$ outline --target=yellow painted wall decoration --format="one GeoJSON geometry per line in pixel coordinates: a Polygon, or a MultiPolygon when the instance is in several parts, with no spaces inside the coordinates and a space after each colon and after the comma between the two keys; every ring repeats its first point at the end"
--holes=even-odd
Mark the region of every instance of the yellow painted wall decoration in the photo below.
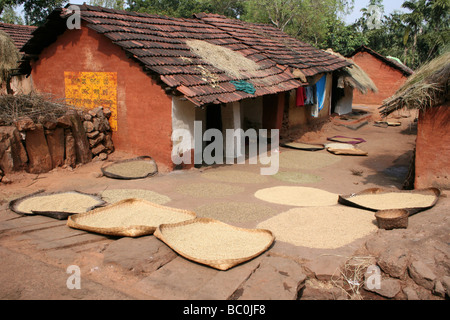
{"type": "Polygon", "coordinates": [[[117,131],[117,72],[64,72],[65,86],[65,96],[68,104],[78,107],[84,107],[90,109],[92,109],[100,106],[111,109],[111,116],[109,120],[112,131],[117,131]]]}

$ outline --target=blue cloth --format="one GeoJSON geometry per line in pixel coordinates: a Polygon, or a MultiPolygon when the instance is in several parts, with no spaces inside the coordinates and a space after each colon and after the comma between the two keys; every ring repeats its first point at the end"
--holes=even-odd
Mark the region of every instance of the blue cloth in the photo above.
{"type": "Polygon", "coordinates": [[[316,88],[318,109],[319,111],[323,109],[324,105],[325,98],[326,80],[326,75],[324,75],[316,84],[316,88]]]}
{"type": "Polygon", "coordinates": [[[230,81],[235,87],[237,91],[241,91],[245,92],[249,94],[253,94],[257,91],[256,90],[252,84],[248,82],[243,80],[238,80],[240,81],[230,81]]]}

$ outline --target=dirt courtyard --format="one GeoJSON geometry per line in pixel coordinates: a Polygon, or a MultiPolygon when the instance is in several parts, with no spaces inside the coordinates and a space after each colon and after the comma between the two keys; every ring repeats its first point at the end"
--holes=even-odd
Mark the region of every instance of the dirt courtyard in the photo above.
{"type": "MultiPolygon", "coordinates": [[[[8,209],[8,203],[12,200],[43,189],[49,192],[76,190],[81,192],[101,194],[106,190],[121,189],[145,189],[166,197],[165,206],[195,211],[240,227],[255,228],[262,222],[295,208],[295,206],[268,202],[254,196],[258,190],[280,186],[301,186],[315,188],[339,195],[346,195],[376,187],[401,189],[412,158],[416,135],[415,114],[405,111],[392,115],[402,125],[385,127],[375,126],[374,121],[378,119],[376,108],[360,107],[374,116],[367,118],[368,123],[356,129],[342,125],[344,121],[334,118],[319,131],[303,135],[302,142],[327,143],[326,139],[336,135],[361,138],[366,140],[358,146],[368,152],[367,156],[334,155],[325,150],[312,152],[328,161],[312,163],[303,168],[296,160],[297,155],[311,152],[280,148],[280,170],[276,176],[259,176],[260,165],[242,164],[222,165],[159,173],[151,178],[135,180],[117,180],[102,176],[100,168],[105,162],[97,161],[72,169],[58,168],[46,174],[19,173],[7,176],[11,183],[0,185],[0,300],[52,299],[75,299],[126,300],[130,299],[193,300],[346,299],[354,298],[373,299],[445,299],[448,295],[450,263],[448,246],[450,232],[448,191],[443,190],[436,206],[410,217],[408,228],[387,231],[375,228],[372,232],[336,248],[303,246],[275,239],[274,245],[260,256],[226,271],[219,271],[190,261],[178,255],[153,236],[134,238],[114,238],[73,229],[66,226],[66,222],[41,216],[20,216],[8,209]],[[343,265],[353,257],[363,257],[382,267],[385,289],[378,292],[359,289],[354,296],[351,287],[341,277],[343,265]],[[69,289],[67,268],[74,265],[81,269],[81,289],[69,289]],[[221,206],[231,207],[235,205],[235,212],[220,211],[221,206]]],[[[109,160],[125,159],[134,156],[114,152],[109,160]]]]}

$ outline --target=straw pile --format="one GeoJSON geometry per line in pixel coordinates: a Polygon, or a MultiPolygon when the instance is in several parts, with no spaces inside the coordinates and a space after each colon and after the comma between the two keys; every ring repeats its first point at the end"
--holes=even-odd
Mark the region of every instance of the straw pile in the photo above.
{"type": "Polygon", "coordinates": [[[399,88],[397,92],[391,97],[385,100],[380,108],[380,115],[386,116],[395,111],[403,108],[414,109],[425,109],[430,107],[437,106],[449,100],[450,68],[450,50],[424,65],[411,76],[408,79],[403,86],[399,88]]]}
{"type": "Polygon", "coordinates": [[[341,247],[378,230],[373,215],[365,210],[342,206],[337,206],[301,208],[295,208],[288,211],[284,212],[257,225],[257,228],[264,228],[272,231],[277,240],[289,243],[298,246],[322,249],[333,249],[341,247]]]}
{"type": "Polygon", "coordinates": [[[216,45],[200,40],[187,40],[186,43],[193,53],[199,56],[206,62],[223,71],[230,76],[234,78],[242,78],[242,72],[251,71],[255,71],[259,69],[258,64],[239,53],[225,47],[216,45]]]}
{"type": "Polygon", "coordinates": [[[105,190],[102,194],[102,199],[111,204],[118,202],[122,200],[134,198],[135,199],[141,199],[149,201],[158,204],[164,204],[172,200],[168,197],[160,194],[153,191],[141,189],[114,189],[110,190],[105,190]]]}
{"type": "Polygon", "coordinates": [[[256,183],[264,183],[268,181],[268,177],[255,173],[242,171],[232,170],[224,170],[220,171],[209,171],[202,173],[202,177],[212,180],[217,181],[231,183],[249,183],[247,184],[256,183]]]}
{"type": "Polygon", "coordinates": [[[329,206],[337,204],[339,195],[315,188],[291,186],[278,186],[259,190],[255,193],[255,197],[261,200],[273,203],[294,206],[329,206]]]}
{"type": "Polygon", "coordinates": [[[240,186],[231,186],[226,184],[216,183],[191,183],[178,186],[176,190],[180,193],[187,196],[198,198],[223,197],[233,195],[244,191],[245,189],[240,186]]]}
{"type": "Polygon", "coordinates": [[[221,202],[201,206],[195,209],[196,214],[200,217],[205,217],[219,220],[228,223],[241,223],[264,220],[274,215],[276,211],[270,207],[260,204],[240,202],[221,202]]]}
{"type": "Polygon", "coordinates": [[[207,264],[222,270],[224,270],[238,263],[242,262],[258,255],[265,251],[272,243],[274,239],[271,233],[265,230],[237,228],[213,219],[201,218],[196,219],[174,225],[161,225],[155,233],[155,236],[164,242],[174,250],[183,256],[194,261],[207,264]]]}
{"type": "Polygon", "coordinates": [[[13,69],[17,68],[18,62],[20,59],[20,55],[13,41],[9,35],[5,31],[0,30],[0,84],[6,82],[11,71],[13,69]]]}
{"type": "Polygon", "coordinates": [[[358,205],[368,208],[379,210],[395,209],[410,208],[419,208],[431,206],[436,199],[436,195],[426,194],[411,193],[405,192],[389,192],[385,193],[371,194],[366,194],[356,195],[348,199],[350,201],[358,205]]]}
{"type": "Polygon", "coordinates": [[[34,212],[59,212],[82,213],[87,211],[91,208],[99,205],[104,202],[99,201],[96,197],[89,195],[76,192],[61,192],[63,193],[58,193],[46,195],[38,195],[26,198],[23,200],[18,202],[14,209],[25,214],[31,214],[34,212]]]}
{"type": "Polygon", "coordinates": [[[340,161],[340,158],[339,158],[327,153],[323,153],[303,151],[290,151],[286,152],[281,152],[279,159],[279,166],[282,168],[302,170],[307,169],[305,170],[312,169],[310,170],[319,169],[331,165],[340,161]]]}

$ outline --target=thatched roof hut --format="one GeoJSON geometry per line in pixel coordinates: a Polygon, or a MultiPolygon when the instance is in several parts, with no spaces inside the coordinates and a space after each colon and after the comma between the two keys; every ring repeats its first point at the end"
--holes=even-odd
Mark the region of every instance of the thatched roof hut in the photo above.
{"type": "Polygon", "coordinates": [[[379,92],[375,84],[365,71],[362,69],[350,59],[343,56],[335,52],[331,49],[327,49],[326,51],[349,61],[352,65],[343,68],[337,71],[338,75],[338,81],[337,86],[340,88],[344,88],[345,86],[349,86],[354,89],[358,90],[361,94],[365,94],[370,91],[375,92],[379,92]]]}
{"type": "Polygon", "coordinates": [[[380,112],[382,116],[386,116],[397,110],[404,108],[421,110],[430,107],[439,106],[450,100],[449,99],[450,65],[450,50],[439,57],[424,65],[411,76],[408,79],[402,87],[391,97],[385,100],[380,108],[380,112]]]}
{"type": "MultiPolygon", "coordinates": [[[[450,189],[450,136],[448,132],[450,128],[450,104],[449,93],[450,71],[450,51],[421,67],[391,98],[385,100],[381,108],[380,114],[385,117],[397,110],[404,108],[419,110],[418,114],[417,133],[414,162],[410,169],[411,175],[414,179],[414,189],[432,187],[450,189]]],[[[404,183],[411,185],[413,181],[404,183]]]]}
{"type": "Polygon", "coordinates": [[[20,55],[18,50],[15,44],[9,35],[5,31],[0,30],[0,87],[6,82],[10,73],[12,69],[18,68],[18,62],[20,59],[20,55]]]}

